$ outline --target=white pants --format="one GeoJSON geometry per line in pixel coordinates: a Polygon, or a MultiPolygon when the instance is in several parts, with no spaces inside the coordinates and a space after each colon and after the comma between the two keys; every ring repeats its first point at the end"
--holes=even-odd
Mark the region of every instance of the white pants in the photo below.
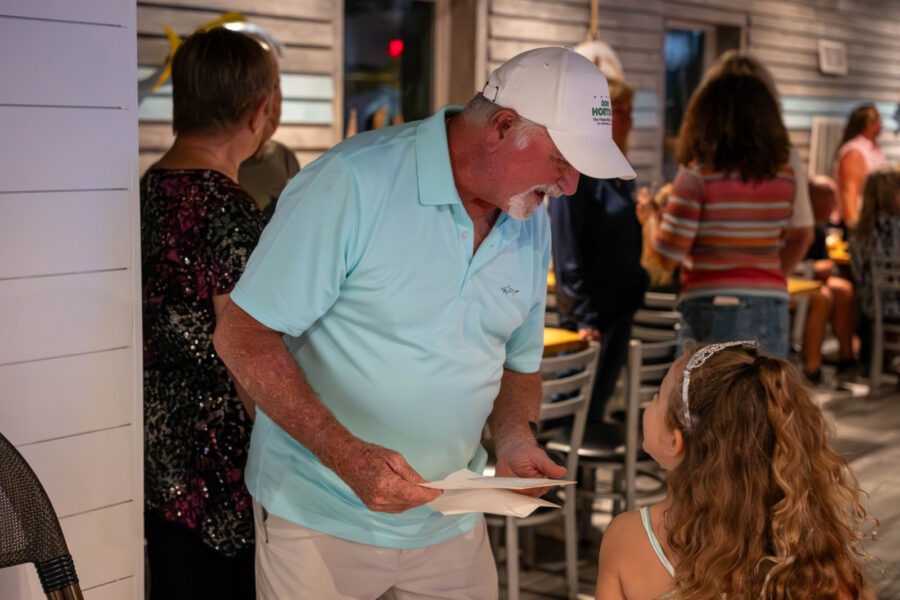
{"type": "Polygon", "coordinates": [[[376,600],[446,599],[451,600],[497,600],[498,584],[496,567],[486,533],[484,518],[470,531],[440,544],[420,549],[400,550],[357,543],[330,536],[271,515],[254,500],[254,515],[256,527],[256,574],[257,600],[376,600]]]}

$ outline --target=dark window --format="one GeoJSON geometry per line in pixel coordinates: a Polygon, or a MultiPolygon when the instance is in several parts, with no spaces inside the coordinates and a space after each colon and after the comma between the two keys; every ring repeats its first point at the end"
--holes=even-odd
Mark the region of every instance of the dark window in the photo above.
{"type": "Polygon", "coordinates": [[[435,6],[432,1],[402,0],[345,0],[344,68],[344,115],[345,129],[351,122],[351,111],[355,112],[356,131],[363,131],[401,122],[424,118],[432,113],[434,42],[433,26],[435,6]]]}

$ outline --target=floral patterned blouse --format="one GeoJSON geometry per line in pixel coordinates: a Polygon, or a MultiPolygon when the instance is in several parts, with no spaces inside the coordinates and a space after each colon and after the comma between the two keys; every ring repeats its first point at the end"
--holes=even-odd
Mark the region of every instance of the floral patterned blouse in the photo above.
{"type": "MultiPolygon", "coordinates": [[[[856,284],[856,290],[861,312],[870,319],[874,317],[873,295],[870,264],[872,256],[900,256],[900,215],[877,216],[869,245],[863,245],[858,238],[851,237],[850,245],[851,265],[856,284]]],[[[884,318],[893,321],[900,321],[900,297],[888,295],[882,304],[884,318]]]]}
{"type": "Polygon", "coordinates": [[[241,274],[263,228],[263,217],[250,196],[236,183],[218,171],[151,169],[141,179],[141,243],[142,253],[145,470],[145,509],[159,512],[166,519],[199,531],[205,543],[228,557],[253,543],[252,505],[242,478],[252,424],[212,343],[215,319],[212,297],[230,292],[241,274]]]}

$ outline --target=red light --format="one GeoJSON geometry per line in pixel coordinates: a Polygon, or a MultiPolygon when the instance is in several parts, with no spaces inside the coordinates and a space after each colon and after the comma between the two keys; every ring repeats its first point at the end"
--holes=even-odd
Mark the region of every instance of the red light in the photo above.
{"type": "Polygon", "coordinates": [[[388,48],[388,53],[391,58],[398,58],[402,53],[404,48],[404,44],[402,40],[398,39],[393,39],[389,41],[388,48]]]}

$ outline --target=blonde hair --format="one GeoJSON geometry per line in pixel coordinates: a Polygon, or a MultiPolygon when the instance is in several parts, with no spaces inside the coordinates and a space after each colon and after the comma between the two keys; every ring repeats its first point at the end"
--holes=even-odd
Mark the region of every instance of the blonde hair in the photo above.
{"type": "Polygon", "coordinates": [[[880,216],[894,215],[900,213],[900,165],[889,165],[872,171],[868,176],[864,185],[862,206],[858,223],[853,232],[853,236],[861,245],[869,246],[874,233],[876,220],[880,216]]]}
{"type": "Polygon", "coordinates": [[[633,102],[635,91],[634,87],[622,79],[610,76],[607,79],[610,95],[610,100],[613,105],[628,103],[633,102]]]}
{"type": "Polygon", "coordinates": [[[860,504],[861,491],[845,459],[829,446],[824,416],[811,398],[796,368],[786,361],[757,354],[757,350],[738,346],[720,350],[691,373],[689,396],[692,427],[685,431],[680,377],[673,389],[665,416],[669,426],[683,430],[684,452],[682,461],[667,476],[672,507],[666,512],[667,542],[677,558],[675,585],[681,597],[699,600],[729,598],[773,600],[875,598],[864,576],[863,561],[867,556],[859,546],[863,521],[874,521],[860,504]]]}
{"type": "Polygon", "coordinates": [[[660,255],[653,246],[653,237],[659,226],[660,215],[664,211],[672,189],[672,183],[669,182],[659,189],[653,197],[654,210],[652,210],[647,220],[642,226],[642,247],[640,263],[648,275],[651,285],[656,286],[669,286],[673,284],[673,269],[667,269],[662,263],[660,255]]]}

